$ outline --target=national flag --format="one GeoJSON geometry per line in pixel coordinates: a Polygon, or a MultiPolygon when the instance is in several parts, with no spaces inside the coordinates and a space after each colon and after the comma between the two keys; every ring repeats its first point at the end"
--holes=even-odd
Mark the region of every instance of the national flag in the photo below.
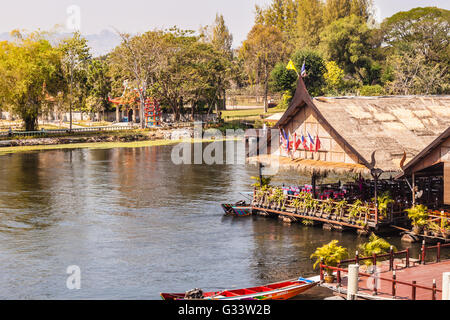
{"type": "Polygon", "coordinates": [[[306,77],[307,76],[306,69],[306,61],[304,61],[303,66],[302,64],[301,75],[302,77],[306,77]]]}
{"type": "Polygon", "coordinates": [[[315,151],[314,150],[315,141],[309,133],[308,131],[308,134],[310,146],[309,150],[311,151],[315,151]]]}
{"type": "Polygon", "coordinates": [[[305,150],[307,149],[307,142],[305,137],[304,136],[303,134],[301,137],[301,139],[302,145],[305,150]]]}
{"type": "Polygon", "coordinates": [[[293,70],[298,74],[297,70],[292,60],[290,60],[286,68],[289,70],[293,70]]]}
{"type": "Polygon", "coordinates": [[[280,144],[282,147],[286,144],[286,140],[284,135],[281,129],[280,131],[280,144]]]}
{"type": "Polygon", "coordinates": [[[315,152],[318,152],[321,148],[321,142],[319,138],[319,136],[316,136],[315,152]]]}
{"type": "Polygon", "coordinates": [[[301,140],[297,138],[297,134],[295,132],[294,136],[295,142],[295,147],[294,151],[298,150],[299,147],[301,143],[301,140]]]}

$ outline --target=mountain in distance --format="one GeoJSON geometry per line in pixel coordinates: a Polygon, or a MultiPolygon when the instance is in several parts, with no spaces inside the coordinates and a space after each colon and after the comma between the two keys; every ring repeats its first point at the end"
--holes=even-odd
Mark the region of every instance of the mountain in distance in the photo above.
{"type": "MultiPolygon", "coordinates": [[[[118,34],[109,30],[103,30],[97,34],[93,34],[83,35],[88,41],[88,43],[91,49],[91,53],[94,57],[98,57],[106,54],[110,52],[117,46],[121,43],[121,39],[118,34]]],[[[68,37],[72,37],[70,33],[59,33],[54,35],[53,35],[50,41],[57,41],[68,37]]],[[[13,39],[8,31],[4,33],[0,33],[0,41],[10,41],[13,39]]]]}

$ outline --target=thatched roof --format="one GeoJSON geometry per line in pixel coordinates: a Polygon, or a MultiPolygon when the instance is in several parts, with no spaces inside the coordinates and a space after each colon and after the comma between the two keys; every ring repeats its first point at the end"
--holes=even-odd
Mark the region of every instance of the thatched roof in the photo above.
{"type": "Polygon", "coordinates": [[[414,167],[418,163],[425,158],[445,141],[450,137],[450,125],[443,133],[425,148],[410,161],[402,168],[404,172],[397,177],[397,178],[401,178],[402,177],[406,174],[407,175],[411,174],[414,167]]]}
{"type": "Polygon", "coordinates": [[[352,164],[333,162],[329,162],[317,160],[301,159],[291,159],[287,157],[278,156],[272,155],[261,155],[257,156],[248,158],[249,163],[255,162],[259,162],[265,165],[269,165],[274,166],[276,161],[279,165],[280,169],[292,169],[298,171],[302,173],[306,173],[310,174],[314,172],[317,173],[322,174],[330,172],[340,174],[353,173],[357,173],[368,174],[368,169],[364,165],[358,164],[352,164]]]}
{"type": "Polygon", "coordinates": [[[300,78],[296,93],[292,102],[288,109],[275,127],[280,128],[284,126],[305,106],[311,106],[321,124],[330,127],[337,139],[349,147],[350,151],[358,156],[359,162],[372,169],[372,154],[375,150],[375,167],[387,171],[400,171],[399,164],[405,150],[409,160],[418,154],[450,126],[450,96],[400,96],[364,97],[310,98],[304,83],[300,78]]]}

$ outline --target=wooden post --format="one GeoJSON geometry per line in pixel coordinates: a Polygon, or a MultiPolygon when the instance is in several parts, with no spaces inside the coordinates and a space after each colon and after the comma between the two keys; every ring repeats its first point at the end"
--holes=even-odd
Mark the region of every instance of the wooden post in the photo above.
{"type": "Polygon", "coordinates": [[[433,279],[432,292],[432,300],[436,300],[436,281],[437,280],[433,279]]]}
{"type": "Polygon", "coordinates": [[[392,296],[395,297],[396,295],[396,273],[397,272],[393,271],[392,278],[393,282],[392,280],[392,296]]]}
{"type": "MultiPolygon", "coordinates": [[[[341,271],[339,270],[337,270],[337,282],[338,286],[341,286],[341,271]]],[[[338,263],[337,268],[340,268],[341,267],[341,263],[338,263]]]]}
{"type": "Polygon", "coordinates": [[[441,244],[439,241],[437,244],[437,255],[436,262],[439,263],[440,261],[441,245],[441,244]]]}
{"type": "Polygon", "coordinates": [[[324,280],[324,276],[323,263],[323,259],[321,259],[320,264],[320,282],[323,282],[324,280]]]}
{"type": "Polygon", "coordinates": [[[372,260],[373,258],[373,265],[375,271],[376,268],[377,261],[377,257],[376,253],[373,253],[372,260]]]}
{"type": "Polygon", "coordinates": [[[312,193],[313,199],[316,199],[316,182],[317,176],[315,171],[313,171],[312,176],[312,193]]]}
{"type": "Polygon", "coordinates": [[[390,246],[390,253],[389,251],[390,255],[389,267],[389,271],[392,271],[393,270],[394,258],[394,253],[393,246],[390,246]]]}
{"type": "Polygon", "coordinates": [[[406,251],[406,268],[409,268],[410,262],[410,257],[409,248],[407,248],[406,251]]]}
{"type": "Polygon", "coordinates": [[[415,187],[415,174],[413,171],[412,176],[412,204],[414,207],[416,203],[415,198],[416,200],[415,187]]]}
{"type": "Polygon", "coordinates": [[[378,185],[378,175],[373,169],[372,171],[372,176],[374,179],[374,189],[375,209],[375,224],[377,228],[378,222],[378,189],[377,191],[378,185]]]}
{"type": "Polygon", "coordinates": [[[421,264],[425,265],[426,253],[425,239],[424,241],[423,239],[421,250],[421,264]]]}
{"type": "Polygon", "coordinates": [[[411,295],[412,300],[416,300],[416,281],[412,281],[412,297],[411,295]]]}

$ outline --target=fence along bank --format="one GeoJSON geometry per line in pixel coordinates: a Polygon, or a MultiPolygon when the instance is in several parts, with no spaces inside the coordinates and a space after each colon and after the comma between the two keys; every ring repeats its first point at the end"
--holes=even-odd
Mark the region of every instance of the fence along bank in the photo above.
{"type": "MultiPolygon", "coordinates": [[[[350,227],[358,229],[377,229],[382,226],[400,223],[404,217],[404,210],[414,204],[411,188],[413,183],[406,178],[398,175],[402,173],[401,166],[419,154],[450,127],[450,96],[408,96],[311,98],[306,88],[304,80],[300,77],[295,95],[289,107],[281,118],[271,130],[256,132],[246,132],[246,145],[248,153],[248,161],[267,165],[277,160],[281,168],[291,168],[311,175],[311,187],[312,203],[305,202],[305,194],[301,192],[287,195],[282,199],[283,205],[275,206],[269,199],[272,190],[255,191],[254,210],[261,213],[284,215],[290,217],[317,221],[341,227],[350,227]],[[342,189],[343,185],[316,186],[317,178],[329,173],[348,174],[359,176],[354,184],[361,186],[360,193],[354,191],[350,197],[345,196],[337,201],[333,200],[334,194],[342,189]],[[378,199],[385,191],[389,191],[394,202],[389,203],[387,214],[373,199],[378,199]],[[277,148],[270,148],[272,139],[279,139],[281,143],[277,148]],[[262,139],[267,141],[267,148],[259,148],[262,139]],[[354,218],[356,211],[358,220],[354,218]],[[397,180],[392,178],[398,176],[397,180]]],[[[447,194],[449,185],[441,183],[438,175],[436,181],[426,186],[422,193],[430,194],[427,199],[435,199],[428,205],[435,210],[445,208],[443,193],[447,194]]]]}

